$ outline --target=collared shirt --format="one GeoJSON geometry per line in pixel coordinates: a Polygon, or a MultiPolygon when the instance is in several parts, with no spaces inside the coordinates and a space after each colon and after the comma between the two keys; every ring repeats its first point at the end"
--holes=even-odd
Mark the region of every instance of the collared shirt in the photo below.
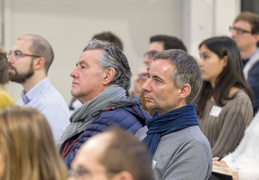
{"type": "Polygon", "coordinates": [[[20,105],[24,105],[32,107],[36,109],[42,113],[46,118],[49,123],[50,127],[51,127],[55,142],[57,144],[63,132],[69,123],[69,119],[70,113],[66,102],[63,97],[51,83],[49,78],[47,77],[34,86],[29,92],[25,93],[24,89],[21,94],[21,99],[15,104],[20,105]]]}

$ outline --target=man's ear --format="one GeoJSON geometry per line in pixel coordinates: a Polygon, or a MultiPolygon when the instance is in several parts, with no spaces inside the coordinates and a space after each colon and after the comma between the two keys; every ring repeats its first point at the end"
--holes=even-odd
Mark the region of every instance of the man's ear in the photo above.
{"type": "Polygon", "coordinates": [[[34,66],[35,69],[38,70],[44,68],[45,64],[45,59],[41,57],[39,58],[37,58],[33,60],[34,66]]]}
{"type": "Polygon", "coordinates": [[[256,34],[254,35],[256,43],[258,43],[259,41],[259,34],[256,34]]]}
{"type": "Polygon", "coordinates": [[[108,84],[114,79],[115,75],[115,69],[111,67],[107,68],[103,73],[103,84],[106,85],[108,84]]]}
{"type": "Polygon", "coordinates": [[[115,180],[134,180],[133,176],[132,175],[132,174],[127,171],[123,171],[119,173],[114,176],[115,177],[111,179],[115,180]]]}
{"type": "Polygon", "coordinates": [[[179,97],[181,98],[185,98],[190,94],[191,90],[191,86],[188,84],[186,84],[182,86],[180,90],[179,97]]]}

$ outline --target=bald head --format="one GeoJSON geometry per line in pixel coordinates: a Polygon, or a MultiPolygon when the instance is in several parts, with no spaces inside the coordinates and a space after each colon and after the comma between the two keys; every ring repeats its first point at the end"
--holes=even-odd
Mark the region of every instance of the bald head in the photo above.
{"type": "Polygon", "coordinates": [[[106,132],[95,135],[86,142],[83,145],[78,152],[72,164],[84,164],[86,161],[91,162],[94,160],[98,160],[96,162],[100,163],[100,161],[108,146],[111,142],[114,137],[115,136],[111,133],[109,132],[106,132]]]}
{"type": "Polygon", "coordinates": [[[121,129],[117,127],[114,127],[105,132],[99,134],[92,137],[81,147],[72,163],[72,168],[74,171],[87,172],[85,175],[90,175],[95,178],[99,180],[119,179],[130,180],[148,180],[152,179],[151,157],[148,150],[146,146],[139,141],[134,135],[121,129]]]}
{"type": "Polygon", "coordinates": [[[48,41],[44,38],[41,36],[33,34],[25,34],[27,35],[23,35],[18,38],[17,41],[25,40],[26,41],[30,41],[31,43],[31,45],[29,49],[32,53],[45,59],[45,63],[44,66],[46,74],[47,74],[50,67],[54,59],[54,52],[52,47],[48,41]]]}

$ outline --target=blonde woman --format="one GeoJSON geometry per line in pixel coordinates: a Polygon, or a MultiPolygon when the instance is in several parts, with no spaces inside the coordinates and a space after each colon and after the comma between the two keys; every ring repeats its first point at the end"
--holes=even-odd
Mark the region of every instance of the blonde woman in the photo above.
{"type": "Polygon", "coordinates": [[[66,168],[56,149],[52,133],[47,121],[41,113],[36,110],[29,107],[21,106],[4,107],[0,112],[0,180],[65,180],[67,176],[66,168]]]}

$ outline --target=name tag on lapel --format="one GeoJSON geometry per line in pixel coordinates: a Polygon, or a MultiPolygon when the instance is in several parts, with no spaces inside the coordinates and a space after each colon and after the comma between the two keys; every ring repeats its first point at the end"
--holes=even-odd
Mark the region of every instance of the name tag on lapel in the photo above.
{"type": "Polygon", "coordinates": [[[218,117],[222,109],[221,107],[217,106],[213,106],[210,112],[210,116],[218,117]]]}
{"type": "Polygon", "coordinates": [[[152,168],[153,170],[156,164],[156,161],[152,160],[152,168]]]}

